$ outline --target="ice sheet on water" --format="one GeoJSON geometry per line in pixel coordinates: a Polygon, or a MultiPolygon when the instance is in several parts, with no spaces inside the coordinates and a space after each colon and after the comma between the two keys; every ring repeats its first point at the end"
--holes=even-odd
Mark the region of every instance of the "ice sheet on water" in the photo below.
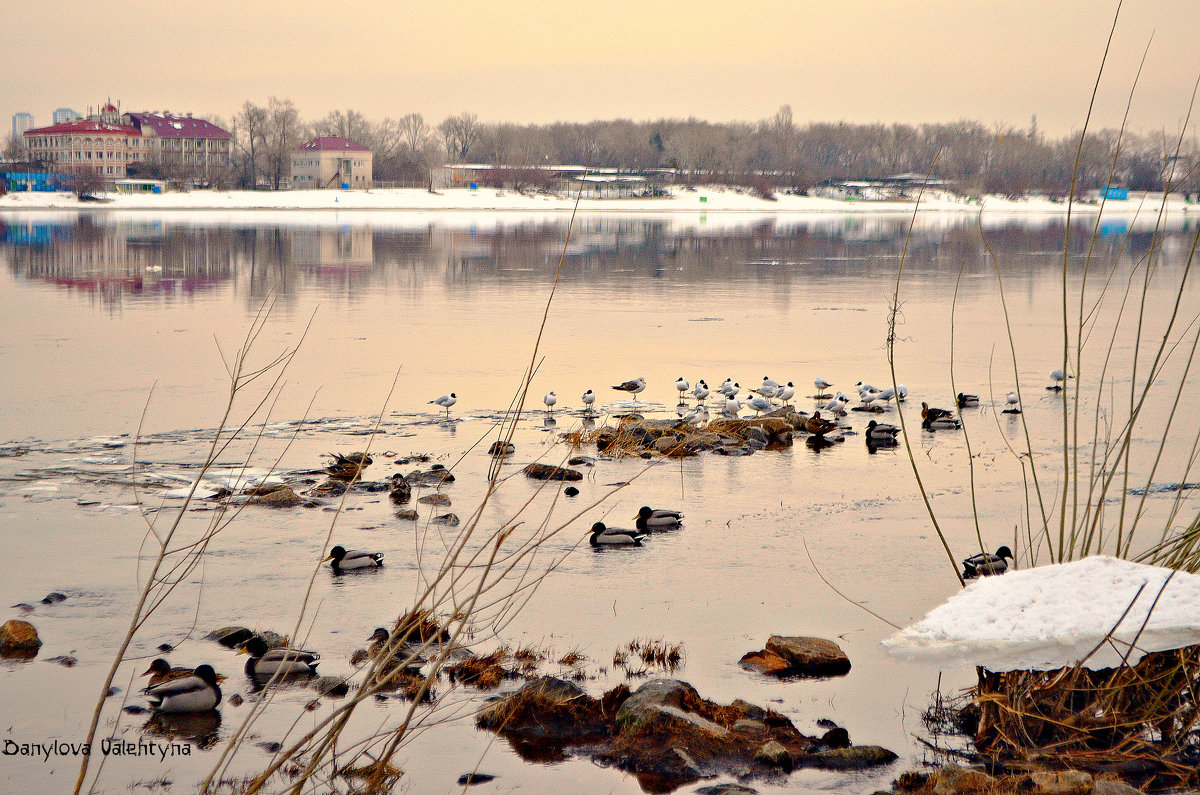
{"type": "Polygon", "coordinates": [[[929,613],[922,620],[883,641],[893,656],[944,663],[982,666],[990,670],[1046,670],[1073,665],[1099,646],[1083,666],[1095,670],[1119,666],[1125,654],[1132,665],[1149,652],[1167,650],[1200,643],[1200,576],[1097,555],[1074,562],[1017,571],[978,580],[929,613]],[[1137,648],[1130,652],[1129,646],[1136,638],[1137,648]]]}

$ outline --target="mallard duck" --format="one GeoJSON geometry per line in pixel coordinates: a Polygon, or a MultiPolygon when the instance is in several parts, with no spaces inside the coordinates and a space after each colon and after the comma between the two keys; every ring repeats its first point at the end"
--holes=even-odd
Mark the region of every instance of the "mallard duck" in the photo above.
{"type": "Polygon", "coordinates": [[[330,562],[332,570],[336,573],[358,569],[382,567],[384,553],[353,550],[347,550],[339,545],[331,548],[329,557],[321,562],[330,562]]]}
{"type": "Polygon", "coordinates": [[[245,673],[252,677],[268,677],[280,672],[285,675],[292,674],[310,674],[315,672],[320,660],[320,653],[307,650],[287,648],[270,649],[263,638],[256,636],[248,641],[240,648],[238,653],[251,655],[245,665],[245,673]]]}
{"type": "Polygon", "coordinates": [[[1000,546],[994,554],[984,552],[978,553],[962,561],[963,567],[963,578],[968,579],[984,576],[1000,575],[1006,572],[1009,566],[1006,559],[1013,560],[1015,565],[1015,558],[1011,550],[1006,546],[1000,546]]]}
{"type": "Polygon", "coordinates": [[[635,400],[637,399],[637,394],[645,390],[648,384],[643,376],[638,378],[626,381],[618,385],[611,387],[615,390],[628,392],[633,395],[635,400]]]}
{"type": "Polygon", "coordinates": [[[970,406],[975,406],[979,404],[979,399],[978,395],[969,394],[960,392],[956,397],[957,407],[962,408],[970,406]]]}
{"type": "Polygon", "coordinates": [[[635,518],[637,530],[643,533],[658,530],[676,529],[682,526],[683,513],[665,509],[652,509],[648,506],[642,506],[635,518]]]}
{"type": "Polygon", "coordinates": [[[336,453],[328,454],[334,459],[324,470],[332,480],[355,480],[359,478],[363,469],[373,463],[373,459],[368,454],[361,452],[357,452],[344,455],[336,453]]]}
{"type": "Polygon", "coordinates": [[[191,675],[166,681],[150,687],[145,690],[153,708],[159,712],[166,713],[202,712],[212,710],[219,704],[222,695],[218,683],[218,677],[211,665],[203,664],[195,669],[191,675]]]}
{"type": "Polygon", "coordinates": [[[931,407],[926,403],[922,402],[921,416],[924,423],[931,423],[937,420],[948,418],[954,419],[951,411],[939,408],[931,407]]]}
{"type": "MultiPolygon", "coordinates": [[[[140,676],[150,676],[147,686],[143,692],[161,683],[194,676],[195,670],[190,668],[180,667],[172,667],[166,659],[162,658],[154,659],[148,669],[140,676]]],[[[226,677],[216,674],[217,681],[223,681],[226,677]]]]}
{"type": "Polygon", "coordinates": [[[814,411],[813,415],[805,422],[805,429],[814,436],[821,437],[838,428],[837,422],[832,422],[821,417],[820,411],[814,411]]]}
{"type": "Polygon", "coordinates": [[[614,528],[609,528],[602,522],[597,522],[591,527],[589,542],[592,546],[611,545],[641,545],[642,540],[646,537],[645,534],[630,530],[614,528]]]}
{"type": "Polygon", "coordinates": [[[897,436],[900,432],[900,428],[894,425],[878,423],[874,420],[870,420],[867,425],[866,434],[866,438],[870,441],[878,443],[895,442],[897,436]]]}

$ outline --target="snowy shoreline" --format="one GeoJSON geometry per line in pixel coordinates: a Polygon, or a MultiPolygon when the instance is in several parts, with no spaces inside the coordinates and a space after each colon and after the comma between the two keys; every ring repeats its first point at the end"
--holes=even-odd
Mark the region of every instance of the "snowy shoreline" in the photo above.
{"type": "MultiPolygon", "coordinates": [[[[555,196],[522,194],[489,188],[444,190],[434,193],[418,187],[361,191],[306,190],[288,191],[198,191],[155,194],[105,194],[102,201],[81,202],[71,193],[18,192],[0,196],[0,211],[39,210],[101,211],[116,210],[191,211],[237,210],[242,211],[306,211],[535,212],[570,213],[575,207],[574,200],[555,196]]],[[[819,213],[862,214],[913,213],[917,203],[902,201],[851,201],[780,194],[774,201],[725,187],[703,187],[695,190],[677,189],[663,198],[584,200],[578,203],[580,213],[742,213],[765,214],[819,213]]],[[[920,212],[1033,214],[1066,215],[1069,205],[1036,196],[1016,200],[994,195],[972,200],[941,194],[920,200],[920,212]]],[[[1123,216],[1169,214],[1200,214],[1200,205],[1190,204],[1173,195],[1164,205],[1161,195],[1145,199],[1110,200],[1103,204],[1082,202],[1070,205],[1071,212],[1123,216]]]]}

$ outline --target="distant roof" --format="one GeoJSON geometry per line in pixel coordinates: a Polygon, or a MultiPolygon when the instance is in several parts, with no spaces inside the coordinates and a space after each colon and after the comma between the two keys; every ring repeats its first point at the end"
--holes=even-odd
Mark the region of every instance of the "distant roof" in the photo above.
{"type": "Polygon", "coordinates": [[[67,134],[84,133],[102,133],[141,136],[140,131],[136,127],[93,120],[76,120],[25,131],[25,135],[67,134]]]}
{"type": "Polygon", "coordinates": [[[139,128],[150,127],[154,134],[163,138],[204,138],[227,139],[232,138],[231,134],[219,127],[203,119],[166,113],[139,112],[126,114],[139,128]]]}
{"type": "Polygon", "coordinates": [[[352,151],[371,152],[368,148],[348,139],[334,136],[322,136],[313,139],[297,147],[297,151],[352,151]]]}

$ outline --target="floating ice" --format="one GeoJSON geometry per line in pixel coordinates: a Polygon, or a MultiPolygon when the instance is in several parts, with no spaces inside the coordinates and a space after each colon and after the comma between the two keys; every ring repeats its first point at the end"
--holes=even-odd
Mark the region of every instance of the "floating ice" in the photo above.
{"type": "Polygon", "coordinates": [[[1160,568],[1098,555],[1074,562],[1011,572],[975,582],[926,615],[922,620],[883,641],[893,656],[933,662],[982,666],[993,671],[1022,670],[1047,670],[1073,665],[1095,650],[1082,664],[1092,670],[1117,667],[1128,652],[1128,664],[1135,664],[1148,652],[1163,651],[1200,643],[1200,576],[1160,568]],[[1136,637],[1136,648],[1129,650],[1136,637]]]}

